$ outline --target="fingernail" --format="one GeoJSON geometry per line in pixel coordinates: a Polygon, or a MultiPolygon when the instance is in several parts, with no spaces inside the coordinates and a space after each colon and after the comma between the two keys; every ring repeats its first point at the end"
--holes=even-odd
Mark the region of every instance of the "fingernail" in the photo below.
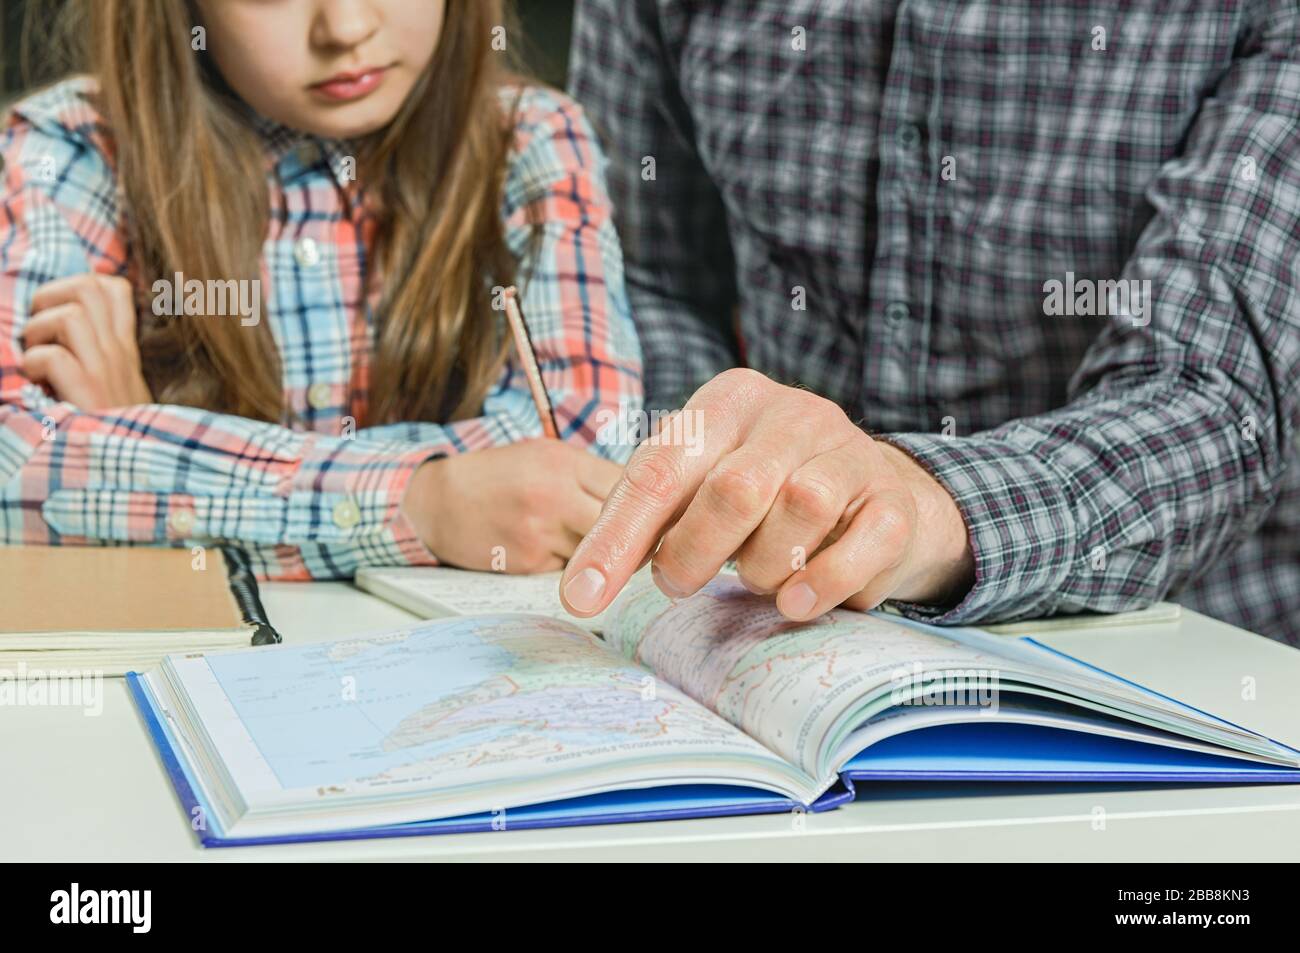
{"type": "Polygon", "coordinates": [[[581,612],[593,612],[598,607],[600,599],[606,587],[606,580],[602,573],[593,567],[588,567],[575,576],[566,586],[564,591],[565,599],[571,608],[581,612]]]}
{"type": "Polygon", "coordinates": [[[651,569],[652,578],[659,589],[671,598],[676,599],[682,598],[686,595],[685,591],[673,583],[666,576],[660,569],[658,565],[652,564],[651,569]]]}
{"type": "Polygon", "coordinates": [[[781,612],[788,617],[799,619],[805,618],[811,613],[817,602],[817,594],[808,584],[801,582],[783,593],[779,600],[781,612]]]}

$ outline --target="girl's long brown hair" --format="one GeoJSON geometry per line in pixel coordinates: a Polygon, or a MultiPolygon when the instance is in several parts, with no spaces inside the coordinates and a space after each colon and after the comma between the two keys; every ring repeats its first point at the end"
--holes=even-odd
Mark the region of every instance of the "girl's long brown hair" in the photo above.
{"type": "MultiPolygon", "coordinates": [[[[513,126],[499,91],[514,76],[492,46],[493,29],[506,22],[502,0],[447,0],[442,35],[431,61],[392,123],[358,144],[358,177],[375,220],[369,280],[381,281],[366,423],[458,419],[475,414],[500,371],[507,344],[491,305],[491,286],[514,283],[515,260],[506,245],[501,217],[502,186],[513,126]]],[[[142,291],[180,271],[186,280],[257,279],[269,217],[267,174],[255,131],[205,55],[192,51],[193,9],[183,0],[80,0],[69,35],[80,38],[79,62],[98,80],[98,102],[111,137],[137,285],[142,291]]],[[[278,423],[286,418],[278,356],[267,322],[248,328],[236,320],[190,315],[159,318],[141,307],[139,340],[145,373],[155,398],[278,423]]]]}

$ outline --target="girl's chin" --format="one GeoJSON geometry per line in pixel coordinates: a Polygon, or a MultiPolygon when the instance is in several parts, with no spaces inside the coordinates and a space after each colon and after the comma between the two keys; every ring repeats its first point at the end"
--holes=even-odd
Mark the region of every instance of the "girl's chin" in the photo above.
{"type": "Polygon", "coordinates": [[[392,110],[381,114],[362,117],[349,117],[345,119],[335,116],[313,117],[311,121],[298,127],[315,136],[328,139],[352,139],[366,136],[382,128],[390,122],[397,111],[392,110]]]}
{"type": "Polygon", "coordinates": [[[354,102],[331,105],[315,104],[294,122],[288,124],[300,130],[322,138],[335,139],[347,139],[363,137],[384,127],[396,116],[401,104],[400,99],[393,102],[387,101],[390,97],[383,97],[383,102],[376,96],[354,102]]]}

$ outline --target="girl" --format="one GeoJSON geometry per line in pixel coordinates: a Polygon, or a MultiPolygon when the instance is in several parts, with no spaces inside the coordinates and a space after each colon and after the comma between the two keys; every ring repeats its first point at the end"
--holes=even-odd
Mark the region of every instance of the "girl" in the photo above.
{"type": "Polygon", "coordinates": [[[0,140],[0,543],[241,543],[266,577],[291,578],[349,576],[361,565],[435,562],[524,573],[559,568],[593,522],[631,447],[598,440],[600,418],[640,409],[640,368],[597,144],[578,108],[562,95],[511,81],[500,48],[513,42],[496,0],[84,0],[77,26],[89,76],[70,79],[15,105],[0,140]],[[498,312],[501,288],[517,282],[563,440],[533,440],[541,425],[498,312]]]}

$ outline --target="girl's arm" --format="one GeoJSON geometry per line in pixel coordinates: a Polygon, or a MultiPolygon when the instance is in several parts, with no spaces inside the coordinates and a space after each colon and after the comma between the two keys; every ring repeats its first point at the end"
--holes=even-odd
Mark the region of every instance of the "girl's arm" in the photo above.
{"type": "MultiPolygon", "coordinates": [[[[57,278],[90,272],[125,274],[126,251],[114,202],[113,181],[99,155],[79,131],[15,124],[0,139],[0,153],[7,162],[0,197],[0,543],[144,543],[186,545],[233,539],[249,548],[263,574],[274,577],[339,577],[365,565],[434,562],[400,506],[413,473],[428,459],[505,443],[534,432],[536,414],[512,373],[485,406],[485,416],[443,427],[430,424],[376,428],[349,438],[329,437],[186,407],[151,403],[90,413],[47,397],[21,370],[22,337],[35,289],[57,278]]],[[[547,224],[542,256],[526,306],[550,352],[542,355],[564,427],[576,442],[594,443],[596,414],[625,403],[639,409],[639,363],[627,319],[617,247],[607,221],[607,206],[592,209],[594,164],[559,171],[539,163],[515,184],[520,214],[530,202],[543,202],[547,224]],[[571,188],[552,192],[566,178],[571,188]]],[[[585,128],[564,160],[592,153],[585,128]]],[[[543,136],[532,154],[548,151],[543,136]]]]}

